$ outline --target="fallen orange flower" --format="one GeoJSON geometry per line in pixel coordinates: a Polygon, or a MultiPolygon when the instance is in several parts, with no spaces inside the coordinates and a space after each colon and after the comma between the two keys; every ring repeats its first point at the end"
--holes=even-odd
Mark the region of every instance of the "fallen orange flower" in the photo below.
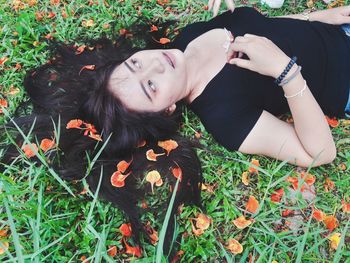
{"type": "Polygon", "coordinates": [[[9,247],[9,243],[6,241],[0,241],[0,255],[4,254],[8,249],[9,247]]]}
{"type": "Polygon", "coordinates": [[[345,203],[344,199],[343,201],[342,199],[342,206],[343,212],[348,213],[350,213],[350,203],[345,203]]]}
{"type": "Polygon", "coordinates": [[[237,254],[241,254],[243,251],[243,246],[235,239],[230,238],[228,242],[228,245],[225,247],[230,250],[230,252],[236,255],[237,254]]]}
{"type": "Polygon", "coordinates": [[[53,12],[49,12],[47,16],[47,18],[51,19],[55,17],[57,15],[53,12]]]}
{"type": "Polygon", "coordinates": [[[153,149],[151,149],[147,151],[146,154],[146,158],[150,161],[157,161],[157,157],[160,156],[165,155],[165,153],[157,154],[155,154],[153,149]]]}
{"type": "Polygon", "coordinates": [[[139,246],[133,247],[128,245],[124,238],[122,239],[125,245],[126,249],[125,253],[133,255],[137,257],[141,257],[142,253],[141,255],[141,250],[139,246]]]}
{"type": "Polygon", "coordinates": [[[40,147],[44,152],[46,152],[56,146],[55,141],[50,139],[45,138],[41,140],[40,147]]]}
{"type": "Polygon", "coordinates": [[[232,221],[235,226],[239,229],[243,229],[247,227],[248,226],[254,222],[250,219],[245,219],[245,218],[243,215],[241,216],[236,219],[232,221]]]}
{"type": "Polygon", "coordinates": [[[124,173],[128,168],[133,160],[132,158],[130,161],[131,162],[125,162],[127,161],[123,160],[119,162],[118,162],[117,166],[117,170],[121,172],[122,173],[124,173]]]}
{"type": "Polygon", "coordinates": [[[330,240],[330,245],[331,249],[336,250],[338,247],[340,242],[341,236],[341,234],[339,233],[335,233],[331,236],[327,238],[330,240]]]}
{"type": "MultiPolygon", "coordinates": [[[[23,146],[22,147],[21,149],[25,152],[24,153],[28,158],[30,158],[35,156],[35,152],[32,149],[29,144],[27,144],[23,146]]],[[[31,143],[32,146],[37,153],[38,149],[38,148],[36,144],[35,143],[31,143]]]]}
{"type": "Polygon", "coordinates": [[[119,188],[120,187],[126,186],[125,185],[125,179],[128,178],[126,177],[132,173],[130,171],[128,174],[124,175],[119,171],[117,171],[113,173],[110,180],[112,185],[119,188]]]}
{"type": "Polygon", "coordinates": [[[282,217],[288,217],[290,215],[294,214],[294,211],[292,210],[286,209],[282,211],[282,217]]]}
{"type": "Polygon", "coordinates": [[[329,216],[325,216],[323,222],[328,230],[333,231],[338,225],[337,219],[334,216],[330,215],[329,216]]]}
{"type": "Polygon", "coordinates": [[[248,186],[250,181],[249,176],[249,172],[246,171],[242,173],[241,178],[243,184],[247,186],[248,186]]]}
{"type": "Polygon", "coordinates": [[[83,121],[79,119],[74,119],[72,120],[71,120],[67,123],[66,128],[67,129],[77,128],[80,129],[82,124],[83,124],[83,121]]]}
{"type": "MultiPolygon", "coordinates": [[[[252,160],[250,163],[258,167],[260,167],[260,165],[259,160],[253,159],[252,160]]],[[[258,172],[257,168],[256,168],[252,166],[250,166],[248,171],[251,173],[258,173],[258,172]]]]}
{"type": "Polygon", "coordinates": [[[7,57],[2,57],[0,60],[0,66],[4,65],[6,61],[8,61],[9,58],[7,57]]]}
{"type": "Polygon", "coordinates": [[[171,41],[167,38],[160,38],[159,43],[162,44],[166,44],[170,42],[171,41]]]}
{"type": "Polygon", "coordinates": [[[176,168],[172,168],[172,173],[177,180],[179,178],[180,183],[182,179],[182,169],[179,167],[174,167],[176,168]]]}
{"type": "Polygon", "coordinates": [[[158,236],[158,232],[153,228],[152,227],[150,221],[147,221],[147,224],[145,226],[146,233],[147,233],[151,240],[151,243],[155,246],[159,239],[158,236]]]}
{"type": "Polygon", "coordinates": [[[301,177],[304,181],[306,183],[309,185],[315,184],[314,183],[316,179],[317,178],[313,175],[309,173],[306,173],[302,172],[301,175],[301,177]]]}
{"type": "Polygon", "coordinates": [[[323,221],[326,215],[323,211],[319,210],[314,210],[312,216],[313,218],[320,222],[323,221]]]}
{"type": "Polygon", "coordinates": [[[86,45],[82,45],[78,47],[75,53],[77,55],[81,54],[83,51],[84,53],[84,51],[86,47],[86,45]]]}
{"type": "Polygon", "coordinates": [[[325,181],[324,187],[326,192],[329,192],[329,190],[333,190],[335,186],[334,182],[328,178],[326,178],[325,181]]]}
{"type": "Polygon", "coordinates": [[[151,28],[152,29],[148,32],[151,32],[158,31],[158,27],[154,25],[152,25],[151,28]]]}
{"type": "Polygon", "coordinates": [[[198,217],[194,219],[196,222],[196,227],[204,230],[208,229],[210,225],[211,221],[211,219],[206,215],[202,213],[200,213],[196,216],[198,217]]]}
{"type": "Polygon", "coordinates": [[[109,247],[107,251],[108,255],[112,257],[115,257],[117,253],[117,248],[114,244],[113,246],[109,246],[109,247]]]}
{"type": "Polygon", "coordinates": [[[248,201],[246,205],[246,210],[252,213],[255,213],[257,210],[259,206],[259,204],[257,200],[254,196],[250,196],[248,201]]]}
{"type": "Polygon", "coordinates": [[[164,141],[158,141],[158,146],[166,150],[167,152],[167,156],[168,156],[170,152],[178,147],[178,145],[176,141],[174,140],[168,140],[164,141]]]}
{"type": "Polygon", "coordinates": [[[2,111],[1,106],[5,108],[9,107],[8,106],[8,102],[4,99],[0,99],[0,113],[3,113],[3,109],[2,111]]]}
{"type": "MultiPolygon", "coordinates": [[[[287,181],[291,183],[293,187],[294,190],[298,190],[299,184],[299,179],[295,177],[292,177],[288,176],[287,181]]],[[[305,190],[305,186],[304,183],[301,187],[300,192],[301,190],[301,192],[305,190]]]]}
{"type": "Polygon", "coordinates": [[[124,237],[131,237],[132,234],[131,223],[123,223],[119,228],[120,231],[124,237]]]}
{"type": "Polygon", "coordinates": [[[329,125],[330,126],[334,128],[338,127],[339,125],[339,121],[335,118],[330,118],[327,116],[325,116],[327,121],[329,125]]]}
{"type": "Polygon", "coordinates": [[[284,194],[284,190],[285,189],[281,188],[277,190],[276,190],[274,194],[271,195],[271,201],[274,202],[279,203],[284,194]]]}
{"type": "Polygon", "coordinates": [[[78,75],[80,75],[83,70],[94,70],[95,69],[95,65],[86,65],[82,67],[79,72],[78,75]]]}
{"type": "Polygon", "coordinates": [[[152,193],[154,193],[153,189],[153,185],[158,182],[161,178],[161,177],[158,171],[154,170],[153,170],[149,172],[148,172],[146,176],[146,181],[150,183],[151,185],[152,193]]]}

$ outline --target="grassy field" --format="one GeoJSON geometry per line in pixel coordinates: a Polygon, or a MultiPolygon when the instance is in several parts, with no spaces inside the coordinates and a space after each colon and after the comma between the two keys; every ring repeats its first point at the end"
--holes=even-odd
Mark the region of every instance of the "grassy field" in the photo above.
{"type": "MultiPolygon", "coordinates": [[[[202,164],[206,189],[201,193],[206,211],[201,211],[195,207],[183,207],[177,218],[176,235],[181,236],[178,248],[178,258],[183,262],[350,262],[350,238],[349,229],[350,215],[341,202],[350,203],[350,121],[339,120],[339,125],[332,129],[337,144],[338,154],[334,163],[309,170],[310,176],[301,178],[302,170],[268,158],[229,152],[218,146],[190,112],[185,112],[183,135],[193,138],[198,137],[204,148],[198,151],[202,164]],[[191,223],[201,212],[211,219],[208,228],[200,235],[195,234],[191,223]],[[254,220],[247,228],[239,229],[232,222],[241,215],[254,220]],[[337,224],[332,227],[327,220],[318,221],[312,216],[315,209],[324,211],[330,221],[337,219],[337,224]],[[258,199],[259,207],[255,213],[246,212],[246,203],[251,195],[258,199]],[[243,252],[235,254],[227,243],[234,238],[243,246],[243,252]],[[271,198],[275,191],[281,188],[285,190],[281,201],[273,202],[271,198]],[[337,248],[333,248],[329,237],[339,237],[340,242],[337,248]],[[292,178],[299,178],[299,184],[296,190],[291,190],[292,178]],[[252,158],[260,161],[257,172],[250,165],[252,158]],[[242,183],[242,173],[251,181],[242,183]]],[[[126,253],[119,227],[128,221],[121,212],[107,203],[98,200],[91,192],[82,193],[86,182],[61,183],[45,165],[35,166],[31,160],[22,155],[15,165],[9,166],[0,176],[0,262],[116,262],[132,260],[139,262],[154,262],[157,246],[145,242],[142,257],[138,258],[126,253]],[[116,256],[112,254],[110,248],[117,248],[116,256]]],[[[27,0],[1,1],[0,20],[1,43],[0,50],[0,97],[8,102],[7,112],[0,114],[0,124],[8,122],[20,102],[27,100],[23,90],[22,81],[26,70],[45,63],[48,59],[46,39],[50,38],[70,42],[75,39],[94,38],[103,35],[112,36],[112,32],[127,27],[140,16],[152,19],[179,19],[179,25],[183,26],[191,22],[211,19],[211,13],[206,10],[206,0],[155,1],[101,0],[92,1],[27,0]]],[[[241,1],[237,6],[246,5],[253,6],[272,16],[297,13],[307,8],[306,1],[287,1],[281,9],[271,10],[256,1],[241,1]]],[[[150,210],[145,213],[142,220],[148,222],[159,233],[165,218],[150,210]]],[[[149,206],[156,205],[166,189],[157,188],[156,193],[147,200],[149,206]]],[[[1,149],[10,142],[10,138],[4,134],[0,134],[1,149]]],[[[310,3],[316,9],[326,8],[322,1],[310,3]]]]}

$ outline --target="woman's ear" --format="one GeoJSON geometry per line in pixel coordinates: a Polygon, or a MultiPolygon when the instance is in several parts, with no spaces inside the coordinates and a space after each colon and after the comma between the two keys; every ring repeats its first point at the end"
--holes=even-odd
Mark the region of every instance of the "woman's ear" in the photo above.
{"type": "Polygon", "coordinates": [[[174,112],[176,108],[176,104],[173,104],[167,108],[166,111],[167,114],[170,115],[174,112]]]}

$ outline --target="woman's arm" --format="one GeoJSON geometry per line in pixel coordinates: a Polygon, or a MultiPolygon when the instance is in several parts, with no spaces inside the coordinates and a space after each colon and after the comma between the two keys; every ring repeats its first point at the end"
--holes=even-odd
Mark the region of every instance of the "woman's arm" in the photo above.
{"type": "MultiPolygon", "coordinates": [[[[286,96],[292,96],[305,88],[302,96],[298,95],[287,99],[294,121],[294,126],[289,125],[266,112],[261,117],[241,146],[240,151],[248,153],[258,153],[273,157],[280,159],[291,158],[291,162],[295,163],[302,166],[307,166],[312,164],[313,159],[317,159],[313,166],[331,162],[335,158],[336,150],[332,135],[323,113],[320,107],[307,86],[301,73],[299,73],[295,78],[282,87],[286,96]]],[[[235,58],[229,61],[229,63],[275,78],[279,76],[289,62],[290,58],[269,39],[245,33],[244,37],[237,37],[231,46],[233,51],[246,53],[250,60],[235,58]]],[[[295,64],[285,78],[287,78],[295,71],[297,66],[295,64]]]]}
{"type": "Polygon", "coordinates": [[[276,16],[276,18],[289,18],[305,20],[313,21],[317,21],[325,23],[333,24],[337,24],[338,25],[343,24],[350,23],[350,6],[342,6],[344,7],[340,7],[329,9],[321,10],[309,13],[307,15],[303,13],[291,15],[280,16],[276,16]]]}

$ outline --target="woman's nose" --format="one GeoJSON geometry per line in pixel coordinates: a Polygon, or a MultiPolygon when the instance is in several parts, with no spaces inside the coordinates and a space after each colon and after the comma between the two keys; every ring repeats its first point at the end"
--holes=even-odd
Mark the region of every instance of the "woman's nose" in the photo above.
{"type": "Polygon", "coordinates": [[[145,71],[149,72],[153,72],[162,73],[166,70],[165,69],[164,61],[162,61],[158,58],[154,58],[154,60],[153,58],[148,66],[148,69],[145,71]]]}

